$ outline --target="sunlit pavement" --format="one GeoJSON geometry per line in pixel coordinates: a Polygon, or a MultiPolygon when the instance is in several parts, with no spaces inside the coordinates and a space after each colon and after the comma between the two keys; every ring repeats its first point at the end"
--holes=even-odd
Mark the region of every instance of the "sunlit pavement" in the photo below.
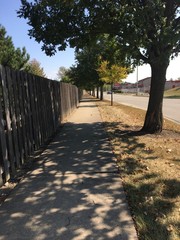
{"type": "Polygon", "coordinates": [[[29,172],[16,188],[12,192],[0,208],[1,227],[0,228],[0,240],[18,239],[41,240],[47,239],[78,240],[106,240],[110,239],[127,240],[132,240],[137,239],[136,233],[133,221],[128,208],[122,184],[109,142],[106,134],[103,129],[99,112],[94,99],[84,98],[79,107],[72,115],[62,129],[42,154],[36,164],[33,170],[29,172]]]}

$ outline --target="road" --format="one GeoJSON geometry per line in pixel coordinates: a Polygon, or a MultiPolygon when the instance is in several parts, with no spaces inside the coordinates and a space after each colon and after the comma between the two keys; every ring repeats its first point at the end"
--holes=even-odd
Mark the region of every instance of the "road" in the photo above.
{"type": "MultiPolygon", "coordinates": [[[[127,95],[117,94],[113,94],[114,103],[115,102],[135,107],[142,109],[147,110],[148,102],[149,98],[144,96],[137,96],[127,95]]],[[[165,98],[163,101],[163,113],[164,117],[174,121],[175,122],[180,124],[180,99],[171,99],[165,98]]],[[[104,99],[110,100],[111,98],[111,94],[108,94],[104,93],[104,99]]]]}

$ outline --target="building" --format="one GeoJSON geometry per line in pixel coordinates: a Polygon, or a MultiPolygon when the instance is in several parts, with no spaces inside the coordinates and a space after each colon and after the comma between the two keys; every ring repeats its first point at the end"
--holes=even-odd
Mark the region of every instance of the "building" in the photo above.
{"type": "Polygon", "coordinates": [[[180,87],[180,80],[175,80],[177,81],[172,80],[168,80],[170,81],[166,81],[165,90],[172,89],[173,88],[180,87]]]}
{"type": "Polygon", "coordinates": [[[138,82],[138,92],[143,93],[149,93],[150,91],[151,77],[148,77],[143,79],[139,81],[138,82]]]}
{"type": "MultiPolygon", "coordinates": [[[[141,94],[142,93],[149,93],[150,91],[151,77],[148,77],[138,81],[138,85],[137,83],[130,83],[126,82],[118,84],[114,86],[114,89],[119,90],[123,93],[137,93],[137,92],[141,94]]],[[[168,80],[170,81],[166,81],[165,88],[165,90],[171,89],[176,87],[180,87],[180,80],[168,80]]]]}

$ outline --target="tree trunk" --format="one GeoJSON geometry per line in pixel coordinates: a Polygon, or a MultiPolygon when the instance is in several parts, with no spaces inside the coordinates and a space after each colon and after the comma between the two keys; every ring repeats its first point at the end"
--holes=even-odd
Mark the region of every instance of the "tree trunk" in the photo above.
{"type": "Polygon", "coordinates": [[[92,96],[95,97],[95,88],[93,88],[92,91],[92,96]]]}
{"type": "Polygon", "coordinates": [[[100,88],[100,99],[102,102],[103,98],[103,85],[101,85],[100,88]]]}
{"type": "Polygon", "coordinates": [[[97,92],[96,97],[99,98],[99,87],[97,87],[97,92]]]}
{"type": "Polygon", "coordinates": [[[149,101],[143,128],[142,127],[141,131],[149,133],[159,133],[162,131],[163,125],[163,116],[162,112],[163,100],[164,89],[166,80],[166,72],[169,62],[163,62],[157,63],[151,64],[151,84],[149,101]]]}

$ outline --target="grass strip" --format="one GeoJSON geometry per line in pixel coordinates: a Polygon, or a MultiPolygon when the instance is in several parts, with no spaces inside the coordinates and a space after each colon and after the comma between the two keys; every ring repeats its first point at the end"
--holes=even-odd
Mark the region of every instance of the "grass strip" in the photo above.
{"type": "Polygon", "coordinates": [[[107,131],[117,160],[130,208],[133,216],[140,240],[180,240],[180,151],[180,125],[164,119],[164,131],[160,134],[150,134],[142,135],[138,132],[141,128],[143,124],[145,115],[145,111],[116,103],[111,107],[108,101],[104,101],[102,102],[97,102],[106,130],[107,131]]]}

